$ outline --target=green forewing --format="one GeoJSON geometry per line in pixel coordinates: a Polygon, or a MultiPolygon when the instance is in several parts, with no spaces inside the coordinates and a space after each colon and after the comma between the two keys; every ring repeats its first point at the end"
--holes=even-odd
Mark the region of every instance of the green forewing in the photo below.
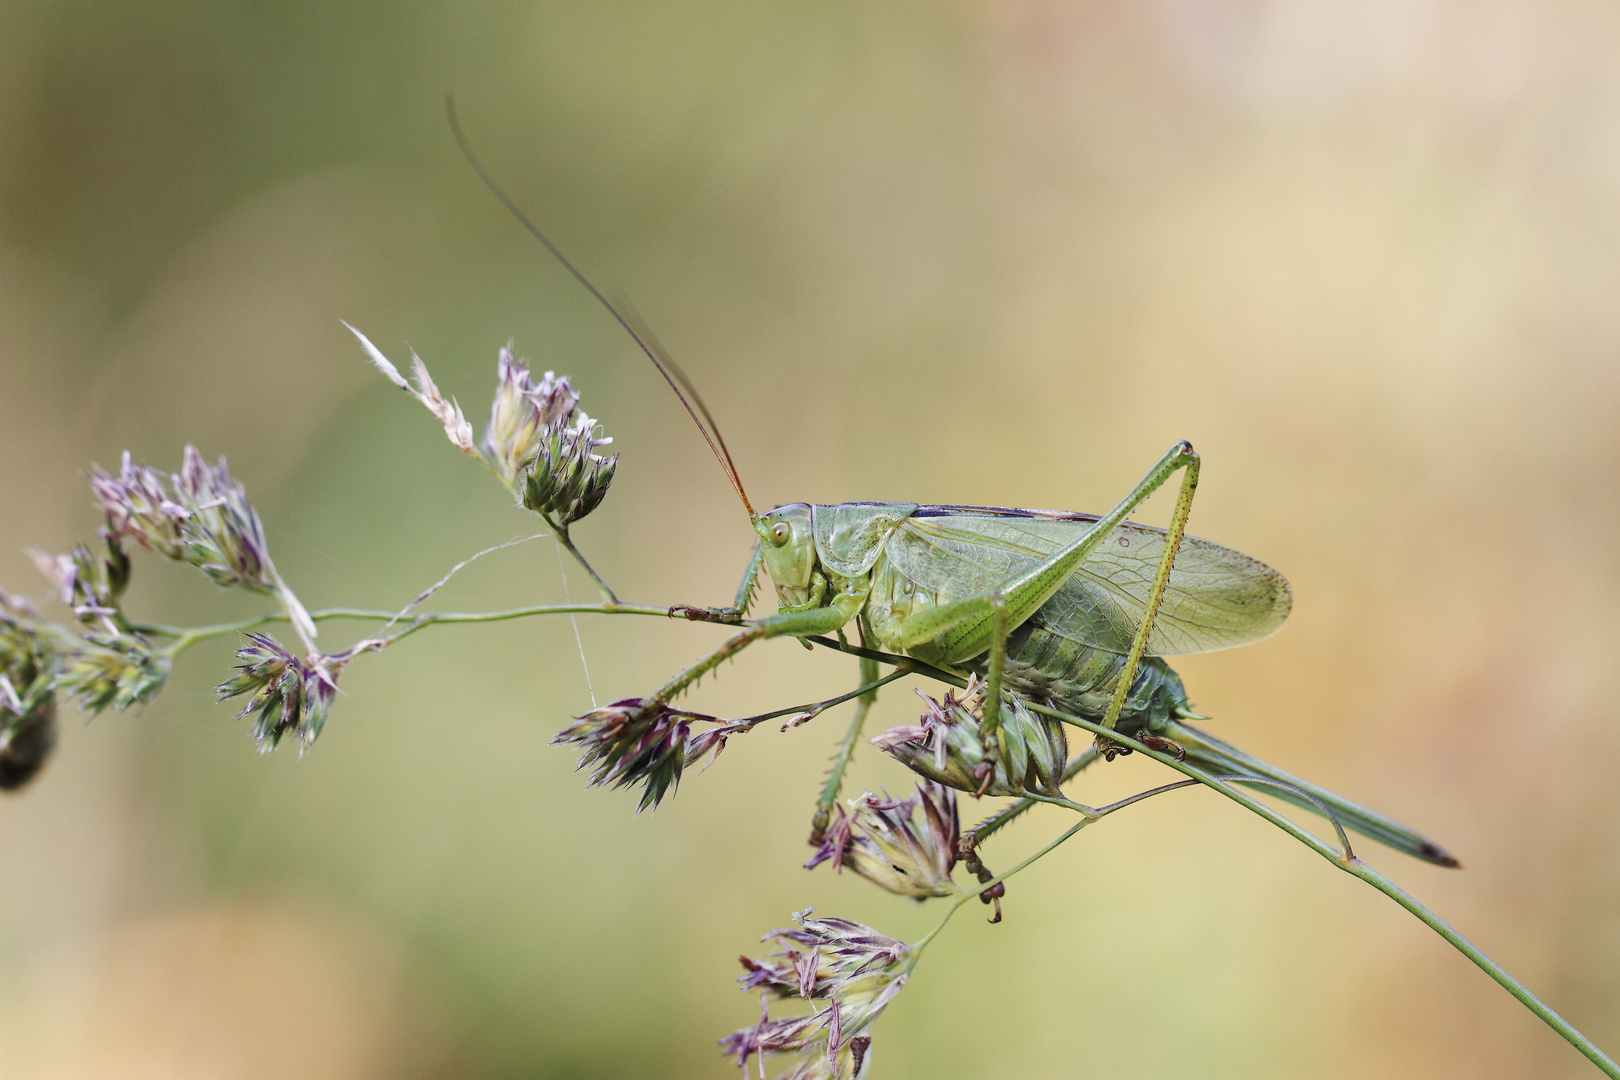
{"type": "MultiPolygon", "coordinates": [[[[1095,516],[1048,511],[923,505],[891,532],[883,552],[892,567],[921,588],[936,593],[938,604],[992,590],[1002,581],[1083,536],[1096,522],[1095,516]]],[[[1182,655],[1237,646],[1262,639],[1279,629],[1292,607],[1292,592],[1286,580],[1268,565],[1239,552],[1188,535],[1178,551],[1147,648],[1152,655],[1182,655]]],[[[1050,629],[1079,643],[1121,653],[1127,652],[1143,616],[1166,536],[1164,530],[1127,523],[1117,526],[1035,616],[1050,629]]]]}

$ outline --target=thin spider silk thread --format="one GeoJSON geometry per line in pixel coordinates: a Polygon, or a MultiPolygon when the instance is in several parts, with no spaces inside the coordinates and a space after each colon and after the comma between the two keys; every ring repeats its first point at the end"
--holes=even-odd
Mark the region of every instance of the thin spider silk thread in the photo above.
{"type": "MultiPolygon", "coordinates": [[[[577,617],[573,612],[569,616],[572,625],[593,709],[598,707],[580,632],[578,628],[577,617]]],[[[565,604],[572,604],[567,581],[566,565],[563,559],[563,549],[559,539],[554,545],[557,556],[564,594],[565,604]]]]}

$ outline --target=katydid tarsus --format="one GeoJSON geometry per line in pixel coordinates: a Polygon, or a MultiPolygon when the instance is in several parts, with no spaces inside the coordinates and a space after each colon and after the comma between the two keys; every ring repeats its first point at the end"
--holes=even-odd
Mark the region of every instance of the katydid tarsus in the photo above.
{"type": "MultiPolygon", "coordinates": [[[[1161,658],[1252,643],[1278,630],[1291,609],[1292,592],[1282,575],[1249,555],[1183,534],[1198,479],[1199,458],[1189,442],[1176,443],[1105,516],[999,507],[857,502],[828,505],[791,504],[758,513],[749,500],[716,424],[693,387],[648,331],[594,287],[496,184],[468,145],[451,108],[451,127],[474,169],[514,215],[623,327],[680,399],[746,508],[757,542],[732,606],[671,610],[696,620],[743,624],[723,645],[640,702],[644,712],[663,707],[706,674],[756,641],[787,636],[803,639],[855,630],[864,646],[946,671],[985,677],[984,729],[993,738],[1004,701],[1015,695],[1100,723],[1122,740],[1097,739],[1105,757],[1130,750],[1124,739],[1173,752],[1209,774],[1231,777],[1319,814],[1324,806],[1348,829],[1440,866],[1460,865],[1445,849],[1402,824],[1259,760],[1201,730],[1179,677],[1161,658]],[[1179,471],[1181,482],[1168,530],[1136,525],[1126,518],[1179,471]],[[770,576],[778,598],[778,612],[745,622],[750,597],[761,568],[770,576]]],[[[862,694],[819,804],[819,825],[837,796],[839,780],[875,694],[862,694]]],[[[861,686],[876,682],[876,663],[862,659],[861,686]]]]}

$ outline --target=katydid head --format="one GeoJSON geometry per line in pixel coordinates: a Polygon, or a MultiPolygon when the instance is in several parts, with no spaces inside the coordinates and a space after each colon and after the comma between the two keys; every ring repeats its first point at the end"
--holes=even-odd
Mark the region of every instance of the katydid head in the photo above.
{"type": "Polygon", "coordinates": [[[810,600],[812,576],[817,562],[812,511],[808,504],[796,503],[778,507],[753,519],[755,530],[760,538],[762,553],[765,566],[777,591],[779,602],[784,608],[803,605],[810,600]]]}

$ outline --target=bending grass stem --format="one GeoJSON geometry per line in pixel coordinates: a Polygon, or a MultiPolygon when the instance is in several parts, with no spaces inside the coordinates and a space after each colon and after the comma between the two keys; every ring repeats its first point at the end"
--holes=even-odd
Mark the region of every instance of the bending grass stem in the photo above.
{"type": "Polygon", "coordinates": [[[1585,1056],[1608,1077],[1620,1079],[1620,1066],[1580,1032],[1549,1007],[1527,988],[1431,911],[1378,872],[1353,856],[1348,862],[1340,864],[1341,868],[1382,892],[1421,921],[1488,974],[1522,1004],[1585,1056]]]}
{"type": "MultiPolygon", "coordinates": [[[[420,625],[481,623],[498,622],[544,615],[585,613],[624,614],[671,617],[670,607],[612,602],[599,604],[538,605],[488,612],[429,612],[417,616],[412,622],[420,625]]],[[[172,657],[199,642],[210,638],[245,632],[273,623],[290,621],[286,611],[275,611],[239,621],[194,627],[178,627],[161,624],[130,624],[131,631],[175,639],[163,652],[172,657]]],[[[309,612],[310,618],[317,622],[339,619],[388,623],[399,615],[397,611],[351,608],[333,608],[309,612]]]]}
{"type": "Polygon", "coordinates": [[[605,596],[609,604],[618,605],[618,600],[616,596],[572,542],[566,526],[559,526],[552,521],[549,516],[541,514],[542,519],[555,533],[559,541],[573,556],[587,572],[605,596]]]}
{"type": "Polygon", "coordinates": [[[743,718],[734,722],[754,725],[783,716],[799,714],[813,711],[817,713],[848,701],[868,694],[913,672],[909,664],[902,663],[893,673],[865,683],[851,691],[825,700],[803,704],[743,718]]]}
{"type": "MultiPolygon", "coordinates": [[[[1167,755],[1148,748],[1100,725],[1035,703],[1027,703],[1030,710],[1130,746],[1136,752],[1157,761],[1226,796],[1295,838],[1338,868],[1358,878],[1385,894],[1436,932],[1613,1080],[1620,1080],[1620,1066],[1531,991],[1439,917],[1357,857],[1340,853],[1290,820],[1235,787],[1167,755]]],[[[842,644],[827,638],[815,638],[818,644],[889,663],[901,663],[905,658],[842,644]]],[[[914,671],[950,685],[965,686],[965,681],[954,674],[918,664],[914,671]]],[[[1000,877],[1006,878],[1048,852],[1092,820],[1088,818],[1032,857],[1000,877]]],[[[954,905],[939,924],[919,944],[931,939],[955,911],[954,905]]]]}
{"type": "MultiPolygon", "coordinates": [[[[968,831],[979,841],[997,832],[1036,805],[1037,801],[1030,798],[1022,798],[991,815],[968,831]]],[[[1066,783],[1099,759],[1101,754],[1093,744],[1070,760],[1059,780],[1059,784],[1066,783]]]]}
{"type": "Polygon", "coordinates": [[[937,924],[912,945],[913,955],[906,969],[908,976],[915,967],[924,949],[940,932],[959,909],[971,900],[977,899],[981,893],[1005,881],[1029,866],[1068,840],[1082,829],[1100,819],[1096,817],[1082,817],[1082,819],[1044,847],[1006,871],[984,882],[955,900],[937,924]]]}
{"type": "MultiPolygon", "coordinates": [[[[1620,1080],[1620,1066],[1509,973],[1423,905],[1352,854],[1340,852],[1269,807],[1226,782],[1088,720],[1031,702],[1030,710],[1117,742],[1129,742],[1134,751],[1157,761],[1218,792],[1276,826],[1342,870],[1378,889],[1436,932],[1613,1080],[1620,1080]]],[[[671,608],[609,602],[598,605],[541,605],[486,613],[423,613],[392,641],[435,623],[495,622],[541,615],[582,613],[631,614],[671,617],[671,608]]],[[[238,622],[191,628],[131,624],[131,630],[175,639],[163,652],[171,657],[202,640],[252,629],[273,622],[290,620],[283,610],[238,622]]],[[[821,635],[806,640],[849,654],[894,665],[906,665],[908,670],[960,688],[967,684],[963,678],[904,657],[862,648],[821,635]]],[[[982,886],[986,889],[1016,874],[1107,813],[1146,796],[1148,792],[1119,804],[1099,809],[1033,855],[982,886]]],[[[360,609],[329,609],[310,613],[314,621],[342,618],[389,622],[397,612],[360,609]]],[[[932,940],[961,905],[978,895],[979,889],[958,900],[935,927],[920,939],[908,971],[914,966],[922,948],[932,940]]],[[[1054,802],[1083,813],[1089,809],[1068,801],[1041,796],[1034,801],[1054,802]]],[[[1003,820],[991,819],[997,829],[1028,807],[1015,807],[1003,820]]],[[[1070,767],[1076,771],[1084,767],[1082,754],[1070,767]]],[[[866,685],[841,700],[871,689],[866,685]]],[[[607,591],[593,570],[592,578],[607,591]]]]}
{"type": "Polygon", "coordinates": [[[1156,795],[1194,784],[1200,781],[1188,780],[1165,785],[1136,794],[1103,807],[1093,809],[1068,800],[1038,795],[1030,796],[1034,800],[1062,806],[1082,814],[1082,819],[1044,847],[999,875],[980,883],[975,889],[958,898],[936,925],[914,944],[914,954],[906,972],[913,970],[923,950],[942,929],[959,908],[985,891],[1007,880],[1034,863],[1071,838],[1083,828],[1114,812],[1156,795]]]}

